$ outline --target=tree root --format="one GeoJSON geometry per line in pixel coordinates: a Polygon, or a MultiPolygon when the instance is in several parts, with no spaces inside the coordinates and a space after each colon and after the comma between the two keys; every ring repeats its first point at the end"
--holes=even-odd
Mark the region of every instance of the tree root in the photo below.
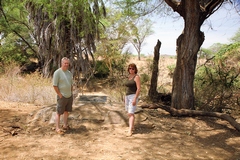
{"type": "Polygon", "coordinates": [[[179,110],[172,107],[160,104],[144,104],[139,107],[151,109],[155,109],[160,108],[170,113],[172,115],[170,116],[175,116],[180,117],[184,116],[188,117],[201,116],[216,117],[221,119],[224,120],[228,121],[236,130],[240,131],[240,125],[233,117],[229,115],[224,113],[214,112],[201,111],[185,109],[179,109],[179,110]]]}

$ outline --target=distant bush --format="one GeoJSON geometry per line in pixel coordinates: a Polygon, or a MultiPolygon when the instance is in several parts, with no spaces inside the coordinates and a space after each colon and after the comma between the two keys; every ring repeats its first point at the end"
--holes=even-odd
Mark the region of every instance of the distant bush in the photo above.
{"type": "Polygon", "coordinates": [[[167,66],[169,73],[167,74],[171,77],[173,77],[173,74],[176,67],[175,63],[174,65],[171,65],[167,66]]]}
{"type": "Polygon", "coordinates": [[[150,80],[150,76],[148,74],[144,73],[140,75],[141,83],[144,84],[149,82],[150,80]]]}

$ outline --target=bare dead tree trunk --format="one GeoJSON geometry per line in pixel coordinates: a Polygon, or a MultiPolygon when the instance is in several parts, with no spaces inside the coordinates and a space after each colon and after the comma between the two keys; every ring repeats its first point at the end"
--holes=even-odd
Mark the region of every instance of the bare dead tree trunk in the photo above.
{"type": "Polygon", "coordinates": [[[154,51],[153,66],[152,74],[151,79],[150,89],[149,90],[148,95],[150,98],[150,99],[154,100],[158,93],[157,90],[158,74],[159,69],[158,68],[160,51],[161,45],[161,43],[158,39],[156,46],[154,47],[154,51]]]}

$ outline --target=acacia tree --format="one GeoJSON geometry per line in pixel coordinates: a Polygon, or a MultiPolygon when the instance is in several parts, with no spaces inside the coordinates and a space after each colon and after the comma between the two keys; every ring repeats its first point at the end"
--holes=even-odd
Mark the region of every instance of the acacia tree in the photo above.
{"type": "Polygon", "coordinates": [[[131,28],[131,33],[130,31],[131,37],[130,41],[136,50],[138,54],[138,60],[140,60],[141,50],[144,43],[144,41],[149,35],[153,34],[152,26],[152,22],[148,19],[140,20],[142,19],[138,20],[136,24],[130,24],[131,28]]]}
{"type": "Polygon", "coordinates": [[[225,1],[223,0],[190,0],[192,1],[184,0],[178,1],[168,0],[164,0],[175,12],[179,13],[179,15],[183,17],[184,21],[184,28],[182,34],[178,37],[177,42],[177,62],[173,78],[172,99],[171,106],[177,109],[184,109],[182,108],[190,109],[194,109],[194,95],[193,86],[195,71],[197,60],[197,54],[200,48],[204,41],[204,33],[200,29],[204,21],[209,17],[217,10],[222,6],[225,1]]]}

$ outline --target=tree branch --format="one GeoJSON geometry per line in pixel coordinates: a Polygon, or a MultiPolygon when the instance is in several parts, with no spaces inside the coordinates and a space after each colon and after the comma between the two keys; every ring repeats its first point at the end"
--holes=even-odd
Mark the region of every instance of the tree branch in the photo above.
{"type": "Polygon", "coordinates": [[[200,8],[203,14],[202,13],[201,20],[201,25],[204,21],[204,20],[211,16],[212,14],[220,8],[224,1],[225,0],[216,0],[218,1],[214,0],[209,1],[208,3],[204,3],[200,4],[200,8]]]}
{"type": "Polygon", "coordinates": [[[183,15],[182,12],[182,8],[180,7],[181,5],[181,3],[177,1],[171,0],[165,0],[166,3],[172,8],[174,12],[178,12],[181,16],[183,15]]]}

